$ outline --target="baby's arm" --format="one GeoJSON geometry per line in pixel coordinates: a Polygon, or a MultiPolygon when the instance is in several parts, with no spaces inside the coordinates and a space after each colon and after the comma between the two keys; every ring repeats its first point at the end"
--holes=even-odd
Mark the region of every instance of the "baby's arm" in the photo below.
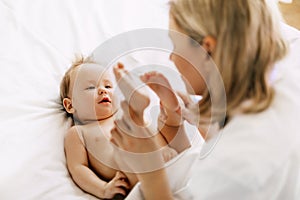
{"type": "Polygon", "coordinates": [[[85,148],[78,134],[78,131],[75,125],[69,129],[68,133],[66,134],[64,144],[68,169],[75,183],[83,190],[100,198],[113,198],[115,194],[119,194],[126,195],[126,191],[120,187],[122,186],[128,189],[128,184],[124,180],[126,176],[118,171],[116,175],[110,182],[106,182],[100,179],[89,167],[87,153],[85,148]]]}

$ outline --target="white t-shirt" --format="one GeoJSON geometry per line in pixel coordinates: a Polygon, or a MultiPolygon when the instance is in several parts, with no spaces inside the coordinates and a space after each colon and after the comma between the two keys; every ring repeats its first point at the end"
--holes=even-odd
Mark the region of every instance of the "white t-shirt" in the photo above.
{"type": "Polygon", "coordinates": [[[209,156],[202,160],[198,160],[194,167],[193,176],[188,186],[196,200],[216,200],[220,199],[225,200],[267,200],[281,200],[285,199],[292,200],[300,199],[300,88],[300,32],[286,25],[282,25],[283,35],[288,39],[290,46],[290,50],[287,57],[277,64],[273,76],[273,83],[276,93],[274,100],[270,108],[263,112],[258,114],[248,115],[240,115],[233,118],[222,131],[222,136],[209,156]]]}

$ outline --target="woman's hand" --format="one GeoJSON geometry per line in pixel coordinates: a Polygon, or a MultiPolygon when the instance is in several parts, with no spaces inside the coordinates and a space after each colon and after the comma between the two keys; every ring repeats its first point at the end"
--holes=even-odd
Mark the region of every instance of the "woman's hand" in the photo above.
{"type": "Polygon", "coordinates": [[[180,97],[183,102],[184,106],[182,106],[181,111],[182,116],[184,120],[185,120],[191,124],[197,126],[199,125],[200,115],[199,107],[198,102],[193,101],[188,94],[180,93],[182,92],[177,92],[178,96],[180,97]]]}
{"type": "Polygon", "coordinates": [[[125,101],[120,104],[124,113],[121,119],[115,120],[115,128],[111,132],[111,142],[116,146],[115,151],[116,159],[115,159],[121,170],[133,173],[141,173],[153,171],[159,169],[163,167],[164,163],[160,147],[155,137],[158,131],[156,127],[136,125],[133,118],[135,117],[134,112],[130,111],[129,105],[125,101]]]}
{"type": "Polygon", "coordinates": [[[115,150],[115,160],[119,166],[120,170],[136,174],[141,184],[141,188],[144,198],[149,200],[164,199],[166,200],[173,199],[171,190],[169,186],[167,175],[164,168],[164,160],[158,144],[154,136],[157,132],[156,130],[150,127],[140,126],[133,121],[131,117],[135,117],[133,111],[130,115],[129,107],[126,102],[122,102],[121,104],[124,114],[122,118],[115,121],[116,126],[111,132],[111,142],[118,147],[115,150]]]}

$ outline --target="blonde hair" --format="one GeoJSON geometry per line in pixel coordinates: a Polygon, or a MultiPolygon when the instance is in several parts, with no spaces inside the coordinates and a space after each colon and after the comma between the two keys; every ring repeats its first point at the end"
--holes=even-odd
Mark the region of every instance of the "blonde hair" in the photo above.
{"type": "Polygon", "coordinates": [[[82,64],[86,64],[89,63],[93,64],[96,62],[90,57],[85,57],[81,55],[75,55],[75,58],[70,67],[65,73],[60,84],[60,98],[62,103],[64,98],[68,98],[69,92],[71,85],[71,79],[72,73],[74,73],[82,64]]]}
{"type": "MultiPolygon", "coordinates": [[[[267,75],[271,70],[274,63],[284,57],[287,51],[287,46],[280,33],[279,28],[278,19],[275,14],[264,0],[176,0],[170,2],[170,13],[178,27],[189,36],[200,43],[204,36],[211,36],[215,38],[217,42],[214,52],[211,53],[212,58],[217,66],[223,80],[225,89],[227,112],[227,118],[231,116],[237,111],[244,113],[258,113],[268,108],[272,101],[274,94],[273,88],[268,84],[267,75]]],[[[201,116],[210,116],[211,107],[210,96],[206,90],[199,105],[201,116]]]]}

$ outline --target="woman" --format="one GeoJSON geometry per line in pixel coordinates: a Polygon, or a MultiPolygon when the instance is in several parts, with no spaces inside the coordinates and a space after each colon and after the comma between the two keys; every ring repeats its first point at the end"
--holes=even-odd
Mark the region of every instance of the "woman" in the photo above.
{"type": "MultiPolygon", "coordinates": [[[[209,89],[213,84],[214,77],[209,70],[196,68],[184,59],[178,52],[197,52],[200,47],[189,41],[182,40],[179,44],[176,38],[171,36],[175,49],[170,58],[196,94],[204,96],[199,103],[200,116],[199,127],[208,127],[209,118],[220,125],[219,133],[222,133],[222,137],[208,157],[197,162],[190,187],[195,199],[296,199],[299,194],[300,160],[299,138],[296,119],[299,115],[300,86],[297,82],[300,73],[299,58],[291,51],[288,59],[299,59],[293,63],[284,63],[275,68],[277,62],[287,55],[287,46],[281,35],[276,17],[267,4],[265,0],[178,0],[170,2],[170,29],[187,35],[200,44],[211,57],[217,66],[223,81],[226,98],[226,116],[224,120],[212,111],[212,96],[220,100],[223,94],[217,95],[223,90],[215,90],[211,93],[209,89]],[[205,78],[191,76],[195,70],[199,70],[205,78]],[[209,80],[205,82],[206,74],[209,80]]],[[[143,194],[146,199],[174,199],[164,168],[148,173],[138,174],[143,194]]],[[[155,149],[155,143],[150,139],[137,139],[125,135],[117,128],[112,131],[113,143],[126,150],[137,152],[155,149]]],[[[214,142],[214,137],[205,139],[207,144],[214,142]]],[[[199,54],[199,58],[204,63],[206,58],[199,54]]],[[[131,125],[130,121],[123,118],[127,125],[131,125]]],[[[215,111],[223,111],[222,106],[215,111]]]]}

